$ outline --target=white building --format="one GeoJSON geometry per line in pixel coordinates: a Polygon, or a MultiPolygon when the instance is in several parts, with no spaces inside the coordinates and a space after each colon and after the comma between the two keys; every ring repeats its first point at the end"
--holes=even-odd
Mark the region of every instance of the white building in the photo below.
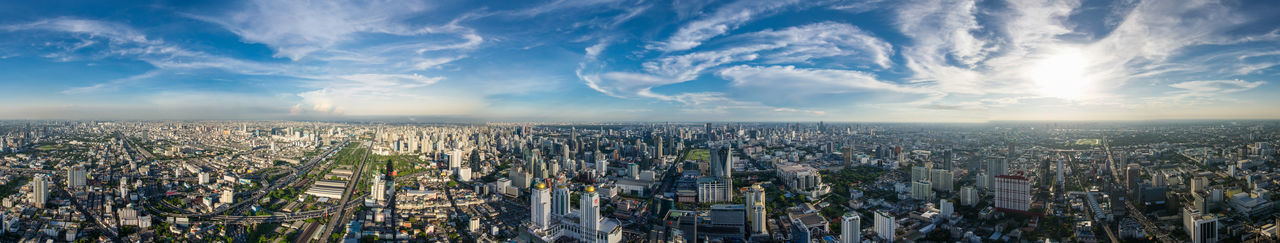
{"type": "Polygon", "coordinates": [[[766,210],[766,200],[764,188],[757,184],[748,188],[745,200],[746,200],[748,228],[750,235],[763,235],[768,234],[766,226],[767,217],[766,210]]]}
{"type": "Polygon", "coordinates": [[[76,165],[68,169],[67,176],[67,183],[68,187],[77,188],[86,186],[86,170],[84,166],[80,165],[76,165]]]}
{"type": "Polygon", "coordinates": [[[460,149],[455,149],[449,152],[449,168],[452,169],[458,168],[462,166],[463,153],[460,149]]]}
{"type": "Polygon", "coordinates": [[[861,242],[861,233],[860,216],[855,212],[848,212],[842,217],[841,234],[840,243],[856,243],[861,242]]]}
{"type": "Polygon", "coordinates": [[[550,224],[551,199],[550,191],[544,183],[539,182],[539,183],[535,185],[530,195],[531,203],[531,219],[532,227],[537,230],[545,230],[549,228],[550,224]]]}
{"type": "Polygon", "coordinates": [[[913,199],[922,200],[928,201],[933,199],[934,192],[931,183],[927,181],[916,181],[911,183],[911,194],[910,194],[913,199]]]}
{"type": "Polygon", "coordinates": [[[1218,242],[1219,236],[1217,231],[1218,227],[1218,218],[1213,215],[1205,215],[1200,212],[1190,208],[1183,208],[1183,215],[1182,215],[1186,232],[1193,243],[1207,243],[1218,242]]]}
{"type": "Polygon", "coordinates": [[[43,208],[46,203],[47,203],[50,186],[50,180],[48,175],[40,174],[36,174],[31,183],[32,187],[31,187],[33,191],[30,195],[30,202],[33,207],[39,208],[43,208]]]}
{"type": "Polygon", "coordinates": [[[941,192],[951,192],[954,188],[954,181],[952,172],[950,170],[942,169],[933,169],[931,173],[931,179],[930,183],[933,185],[933,190],[941,192]]]}
{"type": "Polygon", "coordinates": [[[947,218],[951,216],[954,212],[954,202],[948,199],[942,199],[939,203],[939,209],[940,213],[939,213],[942,217],[947,218]]]}
{"type": "Polygon", "coordinates": [[[881,211],[876,211],[875,214],[874,227],[875,225],[875,231],[878,237],[884,241],[889,242],[893,242],[896,232],[897,225],[896,224],[896,218],[892,215],[887,212],[881,211]]]}

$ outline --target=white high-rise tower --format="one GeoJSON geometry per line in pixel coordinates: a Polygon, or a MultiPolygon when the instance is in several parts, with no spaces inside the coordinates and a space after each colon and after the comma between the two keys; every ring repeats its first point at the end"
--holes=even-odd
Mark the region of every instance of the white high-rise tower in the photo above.
{"type": "Polygon", "coordinates": [[[598,231],[600,219],[599,215],[600,209],[599,200],[599,196],[595,190],[595,187],[590,185],[585,188],[584,192],[581,196],[581,200],[580,204],[581,208],[580,213],[580,223],[584,232],[588,232],[587,235],[593,235],[598,231]]]}
{"type": "Polygon", "coordinates": [[[534,188],[530,196],[531,200],[531,221],[533,226],[538,230],[544,230],[548,228],[550,224],[551,199],[550,191],[544,183],[539,182],[534,188]]]}
{"type": "Polygon", "coordinates": [[[765,190],[758,184],[748,188],[746,199],[747,216],[749,231],[752,235],[767,234],[766,223],[767,217],[765,199],[765,190]]]}
{"type": "Polygon", "coordinates": [[[841,233],[841,237],[840,242],[845,243],[855,243],[860,242],[861,237],[860,226],[860,217],[857,213],[853,212],[848,212],[843,216],[842,220],[841,233]]]}

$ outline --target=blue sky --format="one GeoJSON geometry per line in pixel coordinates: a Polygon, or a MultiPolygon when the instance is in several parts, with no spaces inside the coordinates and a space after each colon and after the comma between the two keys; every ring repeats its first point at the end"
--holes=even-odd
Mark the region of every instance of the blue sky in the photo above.
{"type": "Polygon", "coordinates": [[[548,1],[261,1],[168,1],[123,3],[108,1],[6,1],[0,4],[0,102],[0,119],[339,119],[369,117],[409,117],[512,121],[845,121],[976,122],[997,120],[1270,119],[1280,118],[1280,14],[1280,3],[1273,1],[808,1],[773,0],[706,1],[556,0],[548,1]]]}

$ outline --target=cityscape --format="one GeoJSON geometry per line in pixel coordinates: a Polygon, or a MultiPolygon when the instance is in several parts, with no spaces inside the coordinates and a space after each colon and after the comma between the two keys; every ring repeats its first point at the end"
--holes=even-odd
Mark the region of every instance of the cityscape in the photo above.
{"type": "Polygon", "coordinates": [[[159,1],[13,1],[0,3],[0,242],[346,242],[689,243],[781,242],[802,243],[980,242],[1280,242],[1280,86],[1280,1],[1033,0],[724,0],[348,1],[243,0],[159,1]]]}

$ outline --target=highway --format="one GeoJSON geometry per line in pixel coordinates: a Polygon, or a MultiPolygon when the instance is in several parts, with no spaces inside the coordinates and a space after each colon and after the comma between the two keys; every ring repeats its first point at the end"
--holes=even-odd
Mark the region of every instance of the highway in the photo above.
{"type": "MultiPolygon", "coordinates": [[[[1132,200],[1124,200],[1124,204],[1129,211],[1129,214],[1143,226],[1145,231],[1150,235],[1155,235],[1160,242],[1169,243],[1177,242],[1170,238],[1167,232],[1165,232],[1151,222],[1142,211],[1139,210],[1133,205],[1132,200]]],[[[1110,148],[1104,137],[1103,141],[1103,145],[1107,158],[1109,164],[1115,164],[1110,148]]],[[[1135,190],[1141,190],[1137,188],[1128,188],[1128,183],[1120,183],[1130,191],[1135,190]]],[[[1117,178],[1121,178],[1116,172],[1120,170],[1111,170],[1113,177],[1117,178]]],[[[1124,180],[1116,180],[1120,182],[1124,180]]]]}

